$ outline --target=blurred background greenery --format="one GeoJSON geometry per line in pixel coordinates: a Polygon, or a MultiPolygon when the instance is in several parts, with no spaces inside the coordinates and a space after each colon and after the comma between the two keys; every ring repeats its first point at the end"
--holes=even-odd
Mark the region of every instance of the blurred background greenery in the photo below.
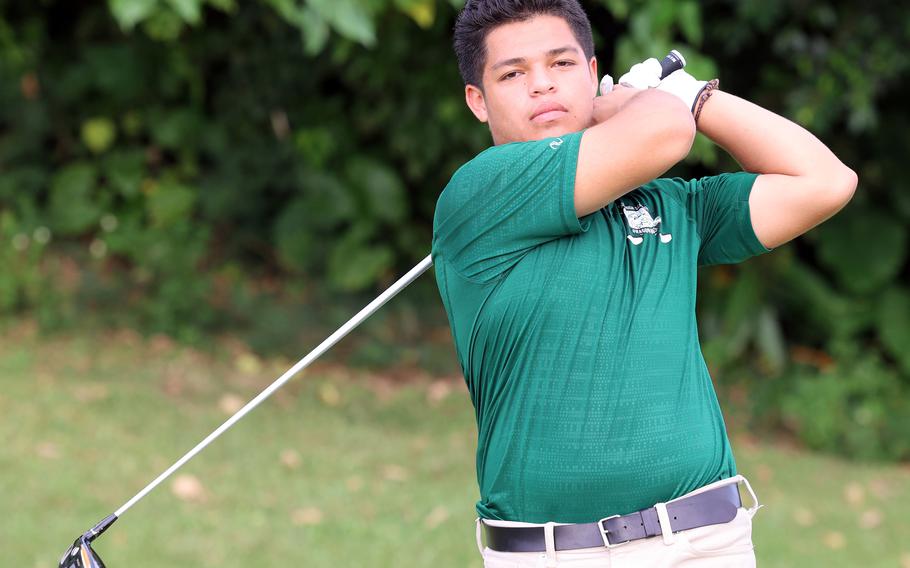
{"type": "MultiPolygon", "coordinates": [[[[103,1],[2,0],[0,11],[0,321],[6,330],[33,323],[40,338],[66,338],[92,351],[120,348],[102,330],[134,329],[147,338],[172,338],[179,347],[218,351],[219,339],[228,335],[259,357],[296,359],[391,281],[429,253],[434,202],[453,170],[490,144],[489,134],[467,111],[450,41],[459,2],[427,0],[113,0],[103,1]]],[[[723,88],[800,122],[823,140],[861,177],[857,196],[833,221],[772,253],[740,265],[707,269],[701,274],[699,314],[703,347],[732,427],[801,448],[862,460],[906,463],[910,454],[910,180],[903,171],[910,142],[910,113],[905,102],[910,64],[910,9],[900,3],[855,0],[810,2],[758,1],[591,0],[585,3],[594,28],[600,68],[617,76],[633,62],[679,48],[698,77],[720,76],[723,88]]],[[[330,360],[373,372],[457,378],[457,364],[432,276],[427,274],[330,355],[330,360]]],[[[738,169],[730,158],[701,138],[690,157],[671,173],[688,177],[738,169]]],[[[31,380],[22,370],[0,376],[2,384],[31,380]]],[[[50,401],[36,396],[33,413],[50,401]]]]}

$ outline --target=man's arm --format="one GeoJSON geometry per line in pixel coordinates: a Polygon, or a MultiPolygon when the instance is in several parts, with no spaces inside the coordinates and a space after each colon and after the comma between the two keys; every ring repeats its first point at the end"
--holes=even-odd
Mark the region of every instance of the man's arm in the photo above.
{"type": "Polygon", "coordinates": [[[851,199],[857,184],[857,175],[846,166],[816,137],[793,122],[731,94],[715,91],[705,103],[698,121],[698,130],[731,154],[746,171],[762,174],[755,181],[749,200],[752,225],[758,239],[768,248],[774,248],[800,235],[834,215],[851,199]]]}
{"type": "Polygon", "coordinates": [[[662,174],[688,154],[695,136],[695,125],[690,111],[676,96],[656,90],[650,90],[632,93],[632,89],[619,89],[599,99],[614,100],[610,97],[628,97],[615,112],[605,112],[606,117],[599,121],[595,111],[595,119],[599,123],[585,131],[580,144],[574,191],[575,215],[582,217],[599,209],[632,190],[662,174]]]}

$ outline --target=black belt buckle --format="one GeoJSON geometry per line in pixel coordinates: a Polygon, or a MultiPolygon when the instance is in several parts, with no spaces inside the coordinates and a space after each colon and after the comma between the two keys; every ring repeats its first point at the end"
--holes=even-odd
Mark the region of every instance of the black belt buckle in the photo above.
{"type": "Polygon", "coordinates": [[[605,547],[609,549],[615,548],[624,544],[628,544],[632,540],[629,540],[614,544],[609,541],[608,536],[609,530],[605,528],[605,522],[612,519],[621,517],[617,514],[611,516],[600,519],[597,523],[598,529],[601,535],[605,547]]]}

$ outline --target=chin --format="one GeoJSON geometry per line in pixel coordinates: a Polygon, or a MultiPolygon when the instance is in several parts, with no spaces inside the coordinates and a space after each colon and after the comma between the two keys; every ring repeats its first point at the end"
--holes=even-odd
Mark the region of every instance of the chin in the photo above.
{"type": "Polygon", "coordinates": [[[582,129],[580,128],[574,128],[570,125],[558,123],[554,123],[549,125],[545,125],[537,129],[533,136],[532,140],[540,140],[548,138],[557,137],[572,133],[582,129]]]}
{"type": "Polygon", "coordinates": [[[532,124],[531,128],[525,131],[516,133],[505,133],[493,134],[494,145],[500,145],[508,143],[537,141],[561,136],[582,130],[583,126],[576,127],[557,121],[548,124],[538,125],[532,124]]]}

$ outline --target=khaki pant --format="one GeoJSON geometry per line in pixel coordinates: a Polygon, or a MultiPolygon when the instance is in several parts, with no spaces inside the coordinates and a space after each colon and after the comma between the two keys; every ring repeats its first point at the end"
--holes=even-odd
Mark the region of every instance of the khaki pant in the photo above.
{"type": "MultiPolygon", "coordinates": [[[[690,495],[732,483],[743,483],[753,500],[751,508],[740,508],[735,518],[728,523],[701,527],[675,533],[667,531],[663,535],[637,540],[608,549],[604,547],[557,551],[552,548],[552,532],[546,538],[549,550],[545,552],[501,552],[482,547],[480,519],[476,524],[478,548],[483,556],[485,568],[574,568],[707,567],[754,567],[756,563],[751,537],[752,519],[760,505],[747,480],[742,475],[719,481],[694,491],[690,495]]],[[[483,523],[498,526],[540,526],[551,530],[555,523],[541,524],[486,520],[483,523]]]]}

